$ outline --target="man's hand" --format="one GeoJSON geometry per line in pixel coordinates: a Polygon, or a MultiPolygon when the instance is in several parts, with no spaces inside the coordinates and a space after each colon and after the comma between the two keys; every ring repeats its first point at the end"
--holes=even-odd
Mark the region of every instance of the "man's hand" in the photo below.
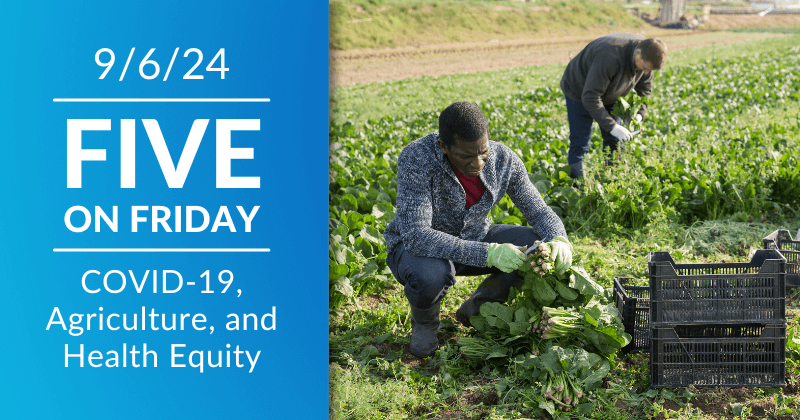
{"type": "Polygon", "coordinates": [[[566,238],[562,236],[558,236],[548,243],[551,249],[551,258],[554,264],[555,271],[559,274],[565,273],[570,267],[572,263],[572,255],[573,251],[572,246],[566,238]]]}
{"type": "Polygon", "coordinates": [[[616,138],[621,141],[625,141],[630,140],[632,136],[629,130],[622,126],[618,124],[613,127],[610,133],[616,138]]]}
{"type": "Polygon", "coordinates": [[[640,123],[643,119],[642,115],[637,113],[633,118],[635,122],[640,123]]]}
{"type": "Polygon", "coordinates": [[[487,260],[487,267],[495,267],[506,273],[510,273],[520,268],[524,262],[526,257],[524,253],[515,246],[507,243],[506,244],[490,243],[489,246],[487,260]]]}

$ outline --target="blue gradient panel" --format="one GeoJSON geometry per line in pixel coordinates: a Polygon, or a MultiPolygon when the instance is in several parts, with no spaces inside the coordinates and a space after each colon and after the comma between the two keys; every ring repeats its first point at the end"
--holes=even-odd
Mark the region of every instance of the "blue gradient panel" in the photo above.
{"type": "MultiPolygon", "coordinates": [[[[4,2],[0,16],[0,63],[1,189],[0,260],[3,276],[0,298],[0,418],[119,419],[271,419],[327,417],[327,223],[328,19],[326,2],[73,2],[4,2]],[[260,177],[260,188],[217,188],[218,120],[258,120],[259,129],[231,131],[231,148],[252,150],[252,158],[231,159],[231,177],[260,177]],[[209,120],[181,189],[168,187],[144,121],[155,120],[173,163],[177,165],[196,120],[209,120]],[[107,119],[109,130],[82,131],[81,149],[105,149],[105,161],[81,161],[81,188],[67,188],[68,120],[107,119]],[[94,103],[54,102],[54,98],[270,98],[269,103],[94,103]],[[270,248],[270,252],[157,253],[53,252],[55,248],[270,248]],[[122,188],[122,163],[132,155],[123,151],[123,132],[133,133],[135,188],[122,188]],[[69,231],[64,216],[73,205],[87,208],[93,219],[84,232],[69,231]],[[206,229],[187,233],[187,206],[203,207],[210,217],[206,229]],[[98,49],[113,50],[114,62],[104,79],[98,79],[105,69],[94,61],[98,49]],[[159,65],[158,75],[150,81],[140,75],[140,65],[153,47],[150,59],[159,65]],[[102,222],[95,232],[96,206],[110,217],[117,206],[117,232],[102,222]],[[153,206],[170,208],[170,218],[153,233],[153,206]],[[224,48],[224,79],[206,66],[224,48]],[[235,232],[226,224],[211,232],[221,208],[226,208],[235,232]],[[144,219],[132,233],[132,206],[148,206],[137,215],[144,219]],[[258,205],[249,233],[237,206],[249,213],[258,205]],[[131,346],[141,353],[144,345],[158,356],[148,356],[146,368],[139,352],[134,363],[131,346]],[[65,345],[73,355],[84,345],[83,368],[78,357],[70,357],[65,368],[65,345]],[[239,331],[229,331],[230,313],[239,315],[239,331]],[[57,323],[57,307],[67,328],[78,319],[72,334],[57,323]],[[243,315],[254,313],[260,322],[256,330],[250,317],[244,331],[243,315]],[[183,285],[176,293],[162,293],[165,270],[168,289],[183,285]],[[164,331],[163,313],[170,328],[175,313],[175,330],[164,331]],[[137,316],[136,330],[123,328],[123,313],[130,328],[137,316]],[[183,79],[200,60],[190,75],[202,75],[204,79],[183,79]],[[107,367],[114,355],[120,367],[107,367]],[[167,80],[163,80],[177,47],[167,80]],[[122,82],[121,74],[134,47],[122,82]]],[[[84,214],[76,211],[69,221],[78,228],[84,224],[84,214]]],[[[156,66],[146,63],[141,70],[149,78],[156,66]]],[[[101,64],[111,61],[109,52],[98,55],[101,64]]],[[[193,225],[201,224],[196,210],[193,225]]]]}

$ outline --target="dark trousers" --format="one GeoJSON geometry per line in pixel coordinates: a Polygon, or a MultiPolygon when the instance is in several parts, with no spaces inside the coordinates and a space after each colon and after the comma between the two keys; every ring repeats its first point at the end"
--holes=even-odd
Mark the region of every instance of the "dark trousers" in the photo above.
{"type": "MultiPolygon", "coordinates": [[[[566,98],[566,103],[570,134],[570,145],[568,155],[568,164],[572,164],[584,161],[584,156],[590,149],[593,119],[582,103],[566,98]]],[[[619,141],[615,137],[605,130],[600,129],[603,140],[603,149],[608,148],[611,153],[618,151],[619,141]]],[[[620,117],[612,116],[619,125],[623,122],[620,117]]],[[[605,107],[609,113],[613,109],[613,105],[605,107]]]]}
{"type": "MultiPolygon", "coordinates": [[[[387,264],[395,277],[404,287],[404,292],[411,306],[424,310],[430,308],[440,301],[446,294],[449,288],[454,285],[456,276],[472,276],[503,272],[496,268],[468,266],[444,259],[416,256],[405,250],[404,244],[400,243],[387,255],[387,264]]],[[[517,246],[529,246],[541,238],[529,227],[499,224],[491,226],[482,242],[493,243],[510,243],[517,246]]],[[[515,278],[519,278],[516,273],[511,273],[515,278]]]]}

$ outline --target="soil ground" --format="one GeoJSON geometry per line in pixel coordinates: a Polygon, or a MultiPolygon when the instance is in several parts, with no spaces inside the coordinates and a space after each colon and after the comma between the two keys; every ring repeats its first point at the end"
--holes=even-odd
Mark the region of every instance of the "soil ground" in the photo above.
{"type": "MultiPolygon", "coordinates": [[[[557,36],[549,38],[535,38],[511,40],[494,40],[483,43],[437,44],[408,47],[377,49],[359,49],[330,52],[331,86],[345,86],[425,76],[433,76],[469,72],[506,69],[515,67],[562,63],[566,63],[596,36],[557,36]]],[[[655,27],[641,32],[645,37],[661,37],[672,51],[714,44],[728,44],[783,35],[774,33],[733,33],[722,30],[737,28],[768,28],[800,26],[800,15],[779,15],[759,17],[755,15],[713,15],[702,30],[667,30],[655,27]]]]}

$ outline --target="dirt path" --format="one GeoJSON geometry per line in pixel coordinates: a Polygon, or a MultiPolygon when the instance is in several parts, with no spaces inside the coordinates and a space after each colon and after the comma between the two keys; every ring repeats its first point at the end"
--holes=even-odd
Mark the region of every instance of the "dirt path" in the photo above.
{"type": "MultiPolygon", "coordinates": [[[[557,39],[492,42],[483,45],[435,46],[414,49],[410,48],[387,50],[332,53],[332,86],[344,86],[424,76],[435,76],[467,72],[497,70],[523,66],[530,66],[560,63],[566,63],[593,38],[585,39],[557,39]]],[[[776,36],[780,35],[768,34],[702,32],[674,31],[678,33],[654,35],[661,37],[672,51],[714,44],[720,45],[776,36]]]]}
{"type": "MultiPolygon", "coordinates": [[[[424,76],[434,76],[468,72],[496,70],[525,66],[565,63],[596,36],[562,36],[544,39],[494,40],[483,43],[444,44],[386,49],[363,49],[343,51],[330,51],[331,86],[344,86],[424,76]]],[[[665,30],[656,28],[640,32],[645,36],[661,37],[672,51],[714,44],[722,45],[782,35],[772,34],[719,32],[718,30],[737,27],[767,27],[800,26],[800,16],[770,15],[760,19],[756,16],[741,16],[713,15],[709,26],[717,30],[665,30]]]]}

